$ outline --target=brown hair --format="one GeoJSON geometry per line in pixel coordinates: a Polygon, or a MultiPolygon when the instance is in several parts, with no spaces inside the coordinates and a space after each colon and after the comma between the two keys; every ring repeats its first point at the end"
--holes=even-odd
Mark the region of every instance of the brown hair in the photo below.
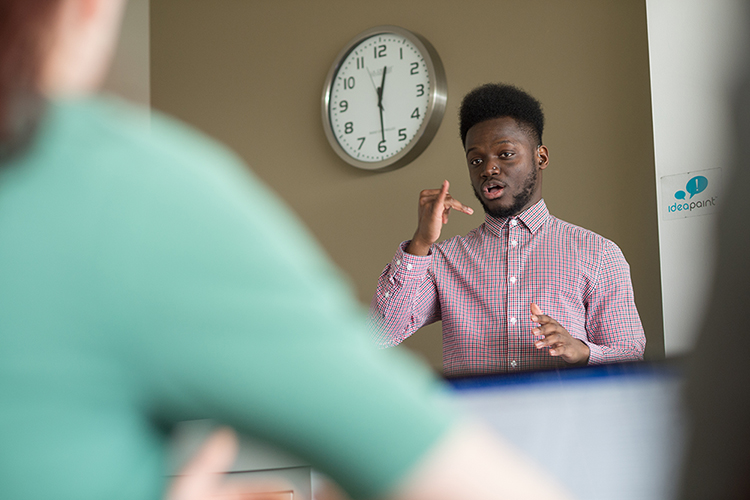
{"type": "Polygon", "coordinates": [[[0,0],[0,162],[22,151],[32,138],[44,111],[44,99],[39,90],[39,83],[43,61],[49,47],[51,24],[62,0],[0,0]]]}

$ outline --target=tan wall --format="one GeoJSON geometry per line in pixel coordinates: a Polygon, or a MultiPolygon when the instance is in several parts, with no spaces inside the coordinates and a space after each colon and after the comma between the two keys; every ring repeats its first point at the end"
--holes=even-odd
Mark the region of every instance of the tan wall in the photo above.
{"type": "Polygon", "coordinates": [[[106,92],[115,93],[135,103],[146,106],[150,106],[150,64],[149,60],[150,54],[149,18],[150,4],[149,0],[128,0],[123,18],[121,36],[110,69],[103,87],[106,92]]]}
{"type": "MultiPolygon", "coordinates": [[[[151,0],[151,104],[191,123],[234,148],[271,187],[291,205],[343,270],[350,275],[362,302],[369,302],[378,276],[399,242],[410,237],[415,229],[417,192],[449,178],[454,196],[479,210],[473,217],[455,213],[443,233],[445,237],[465,233],[482,222],[481,208],[471,191],[457,128],[457,108],[463,95],[478,84],[499,80],[522,86],[542,102],[548,119],[544,139],[552,159],[544,177],[544,197],[553,215],[603,234],[619,244],[631,265],[637,304],[648,336],[648,357],[662,357],[663,349],[645,1],[555,0],[381,0],[374,2],[343,0],[151,0]],[[395,24],[422,34],[434,44],[446,68],[449,92],[445,119],[431,146],[413,163],[390,173],[369,173],[347,166],[329,147],[322,128],[320,102],[324,78],[339,50],[360,31],[380,24],[395,24]]],[[[405,343],[437,366],[441,364],[440,326],[426,327],[405,343]]]]}

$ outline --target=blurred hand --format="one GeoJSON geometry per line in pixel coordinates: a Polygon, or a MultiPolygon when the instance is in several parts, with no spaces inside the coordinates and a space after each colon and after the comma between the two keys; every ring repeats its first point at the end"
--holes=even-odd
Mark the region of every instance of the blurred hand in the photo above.
{"type": "Polygon", "coordinates": [[[222,428],[210,436],[202,447],[174,480],[169,489],[166,500],[278,500],[280,496],[271,492],[276,492],[292,489],[279,483],[240,481],[227,482],[225,473],[231,466],[236,456],[238,447],[237,438],[234,432],[228,428],[222,428]]]}

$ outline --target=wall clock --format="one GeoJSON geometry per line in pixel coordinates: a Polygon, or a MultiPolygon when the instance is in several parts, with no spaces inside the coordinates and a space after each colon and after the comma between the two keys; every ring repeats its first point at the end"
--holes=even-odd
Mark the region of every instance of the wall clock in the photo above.
{"type": "Polygon", "coordinates": [[[396,26],[378,26],[360,33],[344,47],[337,57],[327,76],[322,99],[322,117],[327,138],[335,152],[348,163],[356,167],[369,170],[390,170],[406,165],[423,152],[436,134],[445,112],[447,93],[447,82],[442,62],[432,45],[420,35],[396,26]]]}

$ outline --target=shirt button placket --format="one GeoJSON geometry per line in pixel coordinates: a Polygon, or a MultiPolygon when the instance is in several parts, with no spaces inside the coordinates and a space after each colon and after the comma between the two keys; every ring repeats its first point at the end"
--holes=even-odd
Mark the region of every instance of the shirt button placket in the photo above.
{"type": "Polygon", "coordinates": [[[519,336],[517,327],[519,311],[520,292],[519,288],[516,284],[520,265],[518,251],[518,222],[516,218],[512,218],[509,222],[508,245],[507,259],[508,265],[508,303],[507,307],[508,313],[508,349],[507,356],[509,369],[513,370],[517,368],[518,362],[516,358],[518,353],[518,344],[519,336]]]}

